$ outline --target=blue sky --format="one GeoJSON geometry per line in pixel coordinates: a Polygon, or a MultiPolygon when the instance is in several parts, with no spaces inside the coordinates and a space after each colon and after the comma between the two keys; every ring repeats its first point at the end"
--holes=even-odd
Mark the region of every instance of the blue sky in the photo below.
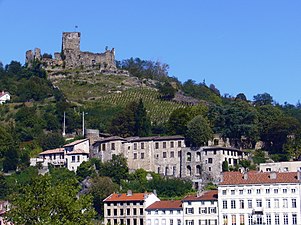
{"type": "Polygon", "coordinates": [[[181,0],[154,0],[150,1],[124,0],[107,1],[99,0],[53,0],[49,1],[33,0],[0,0],[0,21],[1,25],[0,46],[0,61],[7,65],[12,59],[24,63],[25,51],[37,47],[41,48],[42,53],[53,53],[61,50],[61,32],[66,31],[74,31],[76,25],[82,34],[81,43],[81,49],[85,51],[100,52],[104,51],[105,46],[114,47],[116,51],[116,59],[120,60],[132,57],[138,57],[142,59],[157,60],[169,64],[170,68],[168,75],[178,77],[181,82],[192,79],[199,83],[205,79],[206,84],[214,84],[222,94],[227,93],[234,96],[241,92],[245,93],[248,99],[252,100],[255,94],[269,92],[277,102],[296,104],[301,98],[300,86],[301,82],[301,1],[297,0],[284,1],[276,0],[181,0]]]}

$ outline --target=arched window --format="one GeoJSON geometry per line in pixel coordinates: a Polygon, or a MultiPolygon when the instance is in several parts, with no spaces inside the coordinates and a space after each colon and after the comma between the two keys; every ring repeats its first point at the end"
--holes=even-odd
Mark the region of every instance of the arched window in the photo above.
{"type": "Polygon", "coordinates": [[[187,168],[187,173],[186,171],[187,176],[191,176],[191,166],[188,165],[187,168]]]}
{"type": "Polygon", "coordinates": [[[187,154],[187,158],[186,159],[187,161],[191,161],[191,153],[189,151],[187,154]]]}
{"type": "Polygon", "coordinates": [[[198,152],[196,154],[196,161],[198,161],[198,163],[201,159],[201,154],[202,153],[198,152]]]}
{"type": "Polygon", "coordinates": [[[196,167],[196,175],[200,175],[201,173],[201,167],[202,166],[198,165],[196,167]]]}

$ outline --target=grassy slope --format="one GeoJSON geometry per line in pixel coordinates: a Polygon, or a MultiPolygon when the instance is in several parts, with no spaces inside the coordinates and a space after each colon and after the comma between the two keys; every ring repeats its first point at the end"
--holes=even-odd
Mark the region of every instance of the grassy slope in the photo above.
{"type": "Polygon", "coordinates": [[[68,100],[77,103],[87,106],[102,104],[113,107],[119,106],[123,107],[132,101],[137,101],[141,98],[143,101],[152,121],[158,123],[166,121],[173,110],[181,107],[185,107],[185,105],[169,101],[163,101],[159,99],[159,95],[156,89],[149,86],[147,81],[141,81],[135,77],[131,77],[118,75],[107,75],[91,73],[83,73],[76,71],[78,72],[68,73],[64,77],[56,78],[51,78],[54,84],[59,87],[62,92],[64,93],[68,100]]]}

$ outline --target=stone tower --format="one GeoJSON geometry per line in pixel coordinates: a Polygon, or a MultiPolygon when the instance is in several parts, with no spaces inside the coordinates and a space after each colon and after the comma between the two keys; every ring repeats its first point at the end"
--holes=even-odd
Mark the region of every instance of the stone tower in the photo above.
{"type": "Polygon", "coordinates": [[[62,41],[62,51],[70,51],[79,52],[80,50],[80,32],[63,32],[62,41]]]}

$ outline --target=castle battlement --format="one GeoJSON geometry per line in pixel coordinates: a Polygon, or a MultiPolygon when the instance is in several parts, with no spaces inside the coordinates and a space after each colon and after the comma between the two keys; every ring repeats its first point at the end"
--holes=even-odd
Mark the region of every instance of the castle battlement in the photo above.
{"type": "Polygon", "coordinates": [[[52,58],[52,55],[46,54],[42,55],[40,48],[35,48],[34,51],[30,50],[26,51],[26,64],[30,67],[35,60],[39,61],[43,64],[46,69],[57,68],[65,69],[76,68],[93,68],[102,71],[117,73],[117,70],[115,60],[115,51],[113,47],[110,51],[106,48],[105,52],[101,53],[97,53],[85,52],[80,50],[80,44],[81,32],[63,32],[62,37],[62,48],[60,53],[58,52],[54,53],[54,58],[52,58]]]}

